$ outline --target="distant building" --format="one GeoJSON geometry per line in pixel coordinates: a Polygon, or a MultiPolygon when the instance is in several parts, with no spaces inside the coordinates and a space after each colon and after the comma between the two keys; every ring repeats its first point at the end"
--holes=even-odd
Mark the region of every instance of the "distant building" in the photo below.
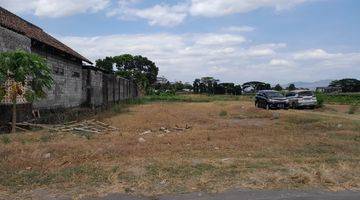
{"type": "Polygon", "coordinates": [[[327,87],[318,87],[316,88],[316,92],[327,93],[338,93],[342,92],[342,88],[340,87],[334,87],[331,86],[327,87]]]}

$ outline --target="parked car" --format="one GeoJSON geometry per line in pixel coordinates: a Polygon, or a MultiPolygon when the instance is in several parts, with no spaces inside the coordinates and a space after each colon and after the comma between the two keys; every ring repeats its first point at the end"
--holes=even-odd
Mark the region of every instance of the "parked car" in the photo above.
{"type": "Polygon", "coordinates": [[[255,106],[259,108],[272,109],[288,109],[289,107],[289,102],[282,94],[277,91],[271,90],[262,90],[258,92],[257,93],[255,97],[255,106]]]}
{"type": "Polygon", "coordinates": [[[316,107],[317,103],[317,100],[315,95],[313,91],[307,90],[296,90],[294,91],[288,92],[286,95],[286,97],[289,101],[290,107],[293,108],[306,108],[304,107],[312,108],[312,109],[316,107]]]}

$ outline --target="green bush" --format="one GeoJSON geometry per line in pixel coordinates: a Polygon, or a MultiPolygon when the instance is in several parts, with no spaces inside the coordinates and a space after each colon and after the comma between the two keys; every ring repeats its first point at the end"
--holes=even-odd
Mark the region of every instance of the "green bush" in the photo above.
{"type": "Polygon", "coordinates": [[[227,111],[223,110],[219,113],[219,117],[220,116],[222,117],[227,116],[227,111]]]}
{"type": "Polygon", "coordinates": [[[324,106],[324,98],[321,97],[317,97],[317,107],[320,108],[324,106]]]}
{"type": "Polygon", "coordinates": [[[3,136],[2,135],[1,140],[4,144],[8,144],[11,143],[11,139],[7,136],[3,136]]]}
{"type": "Polygon", "coordinates": [[[323,99],[325,103],[330,103],[345,104],[349,105],[354,104],[359,104],[360,102],[360,93],[347,93],[331,94],[321,93],[317,93],[316,95],[318,99],[323,99]]]}

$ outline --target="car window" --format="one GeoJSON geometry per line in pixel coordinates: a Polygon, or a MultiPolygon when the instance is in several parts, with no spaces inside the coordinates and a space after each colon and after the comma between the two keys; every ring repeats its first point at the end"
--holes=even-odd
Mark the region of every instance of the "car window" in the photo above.
{"type": "Polygon", "coordinates": [[[267,92],[266,95],[267,97],[272,98],[280,97],[284,97],[281,93],[275,92],[267,92]]]}
{"type": "Polygon", "coordinates": [[[308,96],[312,96],[315,94],[311,91],[302,91],[304,92],[300,92],[298,93],[299,97],[308,96]]]}
{"type": "Polygon", "coordinates": [[[288,93],[287,92],[286,97],[290,97],[295,96],[295,93],[288,93]]]}

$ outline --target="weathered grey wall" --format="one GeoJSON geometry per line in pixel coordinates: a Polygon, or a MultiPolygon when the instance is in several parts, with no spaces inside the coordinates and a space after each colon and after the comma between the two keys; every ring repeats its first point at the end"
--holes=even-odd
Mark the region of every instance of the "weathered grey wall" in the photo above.
{"type": "Polygon", "coordinates": [[[83,104],[96,107],[104,105],[110,105],[121,100],[137,97],[137,87],[127,79],[116,77],[111,74],[106,74],[98,70],[82,69],[82,63],[70,60],[31,46],[31,39],[13,31],[0,26],[0,51],[7,51],[19,49],[22,49],[36,53],[44,57],[53,70],[53,75],[54,83],[52,88],[47,91],[47,97],[44,99],[33,103],[33,108],[38,109],[67,108],[77,107],[83,104]]]}
{"type": "Polygon", "coordinates": [[[25,36],[24,36],[13,31],[0,26],[0,51],[7,51],[20,49],[28,51],[30,51],[31,44],[31,40],[25,36]]]}
{"type": "Polygon", "coordinates": [[[46,58],[49,65],[52,66],[54,83],[51,89],[47,91],[47,96],[46,98],[33,103],[34,108],[42,109],[43,108],[66,108],[77,107],[81,105],[83,101],[82,90],[83,90],[82,67],[81,63],[77,63],[70,60],[67,60],[61,57],[50,54],[37,49],[32,49],[33,52],[38,54],[46,58]]]}
{"type": "Polygon", "coordinates": [[[137,92],[137,88],[135,84],[128,80],[120,77],[116,77],[115,75],[111,74],[106,74],[99,70],[89,69],[83,69],[83,83],[87,83],[83,88],[83,94],[82,94],[84,105],[87,105],[91,107],[108,106],[131,97],[136,98],[138,93],[137,92]],[[131,90],[132,97],[128,94],[131,90]],[[85,79],[89,79],[91,81],[86,81],[85,79]]]}

